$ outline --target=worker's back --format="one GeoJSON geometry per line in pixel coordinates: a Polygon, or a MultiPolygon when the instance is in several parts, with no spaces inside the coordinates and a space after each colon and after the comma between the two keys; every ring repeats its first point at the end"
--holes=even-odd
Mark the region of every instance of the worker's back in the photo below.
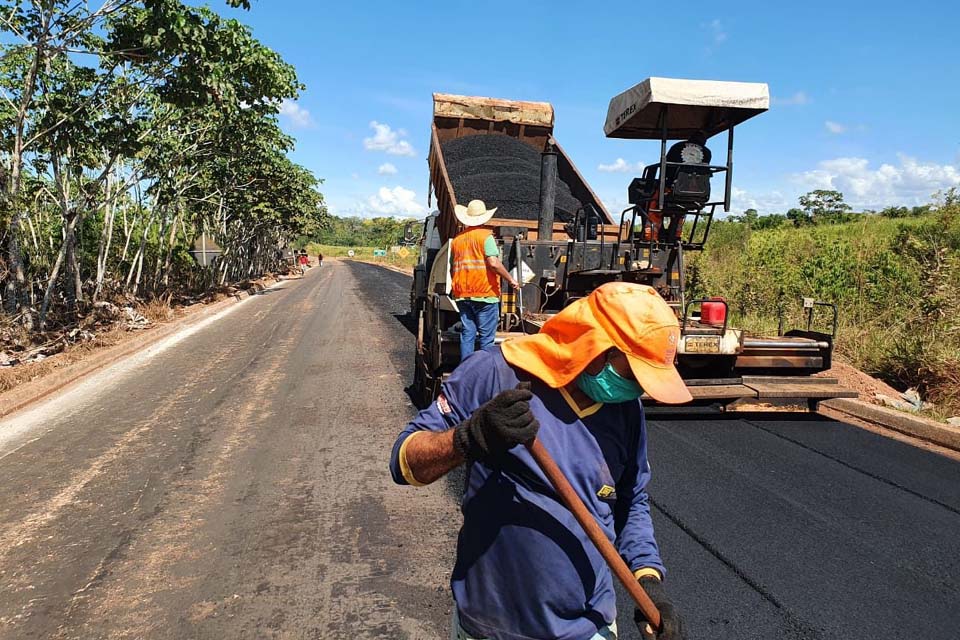
{"type": "Polygon", "coordinates": [[[491,270],[487,268],[484,245],[487,238],[491,236],[490,230],[481,228],[470,228],[458,234],[450,243],[452,281],[451,285],[453,298],[483,298],[500,296],[500,278],[491,270]]]}

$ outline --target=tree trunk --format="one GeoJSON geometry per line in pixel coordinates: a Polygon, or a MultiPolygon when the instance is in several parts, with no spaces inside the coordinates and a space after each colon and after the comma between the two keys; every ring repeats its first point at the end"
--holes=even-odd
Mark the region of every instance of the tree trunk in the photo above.
{"type": "Polygon", "coordinates": [[[108,175],[106,182],[106,198],[104,208],[104,224],[98,248],[97,268],[93,298],[92,298],[95,303],[99,298],[106,273],[106,264],[109,253],[113,232],[113,226],[115,215],[115,207],[112,199],[113,195],[111,191],[112,184],[110,175],[108,175]]]}
{"type": "Polygon", "coordinates": [[[220,275],[218,279],[218,283],[221,287],[226,282],[229,265],[230,260],[232,256],[228,256],[228,250],[224,250],[220,257],[221,261],[220,270],[220,275]]]}
{"type": "MultiPolygon", "coordinates": [[[[15,314],[21,305],[20,297],[26,280],[23,265],[22,254],[19,239],[19,232],[21,216],[19,197],[19,175],[11,180],[16,184],[8,195],[8,202],[13,205],[14,211],[7,229],[8,238],[7,247],[9,269],[11,273],[5,287],[5,300],[6,310],[10,315],[15,314]]],[[[19,167],[15,165],[16,173],[19,174],[19,167]]],[[[13,161],[19,164],[20,159],[13,161]]]]}
{"type": "Polygon", "coordinates": [[[163,262],[165,245],[169,223],[165,222],[165,213],[161,218],[160,227],[158,231],[158,240],[157,253],[153,268],[153,275],[151,279],[152,284],[151,286],[154,293],[158,290],[160,282],[160,278],[163,262]]]}
{"type": "Polygon", "coordinates": [[[144,261],[145,259],[145,247],[146,235],[144,237],[139,254],[139,258],[136,269],[136,275],[132,292],[134,296],[138,295],[141,279],[144,261]]]}
{"type": "MultiPolygon", "coordinates": [[[[46,44],[45,38],[35,43],[33,59],[30,68],[25,77],[14,126],[14,139],[10,159],[9,182],[5,185],[6,189],[3,200],[9,209],[11,217],[7,230],[8,237],[7,248],[9,269],[12,274],[5,287],[6,293],[4,301],[8,312],[14,314],[20,307],[22,302],[21,298],[26,280],[19,238],[19,230],[22,217],[24,213],[20,200],[22,180],[23,157],[25,150],[25,138],[26,124],[36,87],[36,82],[46,44]]],[[[50,12],[45,12],[40,33],[49,34],[50,12]]],[[[32,316],[28,316],[28,323],[32,323],[32,316]]]]}
{"type": "Polygon", "coordinates": [[[64,163],[64,157],[58,152],[51,152],[50,159],[55,184],[57,188],[58,203],[63,223],[67,270],[66,275],[68,285],[64,287],[69,313],[77,314],[77,305],[82,299],[82,287],[76,243],[76,226],[82,216],[72,204],[71,199],[69,158],[73,152],[68,144],[65,154],[68,163],[65,170],[64,163]]]}
{"type": "Polygon", "coordinates": [[[32,242],[35,252],[39,254],[39,243],[37,239],[36,230],[31,217],[28,215],[26,218],[29,228],[31,235],[32,242]]]}
{"type": "Polygon", "coordinates": [[[128,273],[124,283],[124,289],[128,292],[133,279],[133,278],[139,258],[140,250],[138,249],[135,253],[132,261],[128,270],[128,273]]]}
{"type": "Polygon", "coordinates": [[[67,226],[64,240],[62,244],[56,260],[48,279],[39,316],[39,322],[41,330],[45,329],[46,318],[55,288],[58,277],[68,251],[68,244],[67,239],[73,235],[74,228],[80,216],[74,216],[67,226]]]}
{"type": "MultiPolygon", "coordinates": [[[[76,253],[76,238],[74,224],[70,224],[65,230],[64,244],[66,248],[66,257],[67,269],[66,273],[67,281],[64,291],[66,296],[67,306],[70,313],[75,315],[77,312],[77,306],[81,295],[79,283],[79,277],[76,275],[78,271],[76,253]]],[[[74,215],[74,220],[78,217],[74,215]]]]}
{"type": "Polygon", "coordinates": [[[163,270],[163,276],[162,283],[165,290],[169,287],[169,279],[172,260],[172,255],[175,244],[176,232],[181,212],[178,205],[171,227],[163,270]]]}
{"type": "Polygon", "coordinates": [[[120,264],[126,261],[128,251],[131,239],[133,235],[133,229],[135,225],[128,225],[126,206],[121,209],[124,232],[124,244],[120,259],[120,264]]]}
{"type": "MultiPolygon", "coordinates": [[[[140,245],[131,270],[131,276],[135,272],[135,277],[133,283],[132,295],[138,296],[145,257],[145,250],[150,228],[153,225],[154,215],[151,215],[145,224],[141,238],[140,245]]],[[[129,276],[128,278],[128,286],[129,284],[129,276]]]]}
{"type": "Polygon", "coordinates": [[[135,296],[139,285],[140,277],[147,238],[153,221],[153,215],[147,220],[141,234],[140,243],[134,256],[125,284],[125,288],[129,291],[131,283],[135,284],[132,293],[135,296]]]}

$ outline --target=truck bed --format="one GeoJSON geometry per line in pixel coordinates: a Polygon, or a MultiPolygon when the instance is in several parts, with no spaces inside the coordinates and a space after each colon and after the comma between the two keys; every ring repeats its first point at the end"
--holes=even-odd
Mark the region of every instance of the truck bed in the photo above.
{"type": "MultiPolygon", "coordinates": [[[[557,164],[558,178],[568,186],[572,195],[582,203],[592,205],[605,223],[600,232],[615,239],[617,232],[612,219],[600,200],[586,182],[562,147],[552,138],[554,117],[553,107],[548,103],[516,101],[481,97],[471,97],[436,93],[434,97],[434,117],[431,129],[431,140],[428,160],[432,193],[436,197],[439,214],[438,227],[444,242],[455,235],[459,227],[453,208],[458,201],[442,147],[450,140],[476,135],[507,135],[526,144],[540,154],[551,140],[558,155],[557,164]]],[[[528,238],[535,239],[537,227],[536,211],[526,219],[495,217],[485,226],[494,229],[508,227],[514,230],[523,229],[528,238]]],[[[555,237],[566,237],[564,222],[554,222],[555,237]]],[[[497,207],[497,202],[487,202],[488,206],[497,207]]]]}

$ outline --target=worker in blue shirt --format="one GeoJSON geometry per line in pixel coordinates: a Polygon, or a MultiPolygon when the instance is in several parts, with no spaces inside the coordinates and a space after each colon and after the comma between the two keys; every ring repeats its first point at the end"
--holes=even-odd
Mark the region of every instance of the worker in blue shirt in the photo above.
{"type": "Polygon", "coordinates": [[[462,501],[463,520],[451,582],[455,603],[451,638],[462,640],[583,640],[616,638],[616,597],[609,569],[523,445],[536,436],[544,445],[661,612],[662,628],[654,635],[638,611],[634,616],[644,638],[683,639],[682,622],[661,583],[666,573],[655,541],[646,487],[650,478],[643,409],[639,399],[643,392],[665,403],[683,403],[692,399],[674,366],[679,329],[675,314],[651,287],[609,282],[548,320],[538,334],[513,339],[470,355],[444,384],[436,401],[420,413],[397,438],[390,460],[394,481],[415,486],[431,483],[461,464],[467,464],[465,489],[462,501]]]}

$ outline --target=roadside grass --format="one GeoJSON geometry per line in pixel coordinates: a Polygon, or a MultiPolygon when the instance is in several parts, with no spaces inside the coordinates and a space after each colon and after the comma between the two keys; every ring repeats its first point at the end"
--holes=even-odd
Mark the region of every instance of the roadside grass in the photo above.
{"type": "Polygon", "coordinates": [[[162,323],[173,319],[176,314],[175,310],[169,298],[158,297],[139,304],[136,307],[139,312],[152,323],[162,323]]]}
{"type": "Polygon", "coordinates": [[[319,252],[326,257],[333,257],[345,259],[354,259],[366,262],[384,264],[411,269],[418,262],[418,251],[416,247],[407,247],[408,255],[403,257],[387,249],[387,256],[374,256],[375,247],[355,246],[339,246],[310,243],[306,248],[309,255],[314,258],[319,252]],[[352,249],[354,256],[347,255],[352,249]]]}

